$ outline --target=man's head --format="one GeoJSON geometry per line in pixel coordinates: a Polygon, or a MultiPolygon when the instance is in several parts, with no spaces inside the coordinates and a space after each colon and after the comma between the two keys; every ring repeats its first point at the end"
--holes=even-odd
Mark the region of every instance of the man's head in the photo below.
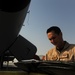
{"type": "Polygon", "coordinates": [[[60,28],[56,26],[51,26],[53,27],[48,28],[46,33],[47,33],[48,38],[52,44],[58,47],[60,46],[63,41],[61,29],[60,28]]]}

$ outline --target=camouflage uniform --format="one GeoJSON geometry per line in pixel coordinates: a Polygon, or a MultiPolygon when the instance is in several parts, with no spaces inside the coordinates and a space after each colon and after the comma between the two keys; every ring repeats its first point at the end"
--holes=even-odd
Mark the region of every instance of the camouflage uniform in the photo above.
{"type": "Polygon", "coordinates": [[[48,51],[48,52],[45,57],[45,60],[51,60],[64,61],[75,61],[75,44],[70,44],[67,42],[66,42],[64,47],[61,52],[56,49],[56,47],[55,47],[48,51]]]}

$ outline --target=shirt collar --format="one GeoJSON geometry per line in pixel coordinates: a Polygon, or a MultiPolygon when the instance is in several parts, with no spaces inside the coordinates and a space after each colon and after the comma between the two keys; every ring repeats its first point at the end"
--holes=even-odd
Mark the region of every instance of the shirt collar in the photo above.
{"type": "Polygon", "coordinates": [[[68,48],[70,45],[66,40],[65,43],[63,50],[68,48]]]}
{"type": "Polygon", "coordinates": [[[59,50],[57,48],[55,49],[61,52],[68,48],[70,45],[67,41],[64,41],[65,43],[64,47],[59,50]]]}

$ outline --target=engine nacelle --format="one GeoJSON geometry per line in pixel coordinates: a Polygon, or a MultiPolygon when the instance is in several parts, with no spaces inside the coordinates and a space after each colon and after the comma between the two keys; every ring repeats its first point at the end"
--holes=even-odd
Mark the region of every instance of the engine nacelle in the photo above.
{"type": "Polygon", "coordinates": [[[0,55],[6,50],[8,50],[12,44],[13,44],[17,37],[20,31],[26,16],[28,8],[29,8],[30,2],[32,0],[1,0],[0,3],[0,55]]]}

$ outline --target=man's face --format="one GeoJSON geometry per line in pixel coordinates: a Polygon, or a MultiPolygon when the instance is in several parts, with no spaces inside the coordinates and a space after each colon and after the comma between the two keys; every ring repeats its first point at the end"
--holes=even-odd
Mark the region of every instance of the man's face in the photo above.
{"type": "Polygon", "coordinates": [[[47,34],[48,38],[52,44],[56,46],[60,46],[62,38],[62,37],[61,33],[57,34],[53,31],[52,31],[47,34]]]}

